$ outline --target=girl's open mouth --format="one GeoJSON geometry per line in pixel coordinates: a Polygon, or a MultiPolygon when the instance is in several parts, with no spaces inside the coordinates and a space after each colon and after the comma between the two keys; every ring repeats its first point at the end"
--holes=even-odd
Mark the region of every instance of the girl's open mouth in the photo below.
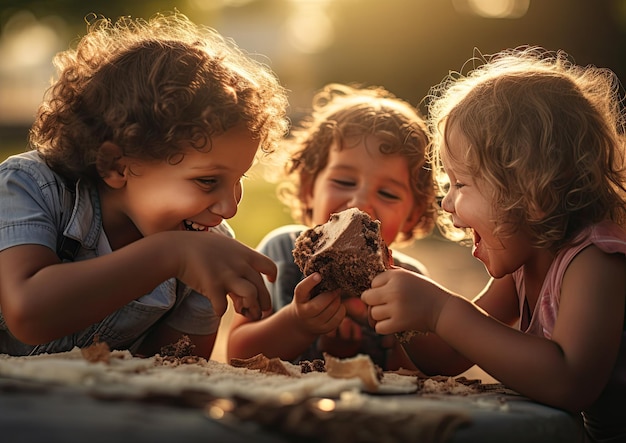
{"type": "Polygon", "coordinates": [[[481,239],[480,235],[474,230],[472,230],[473,234],[474,241],[474,245],[475,247],[480,243],[481,239]]]}
{"type": "Polygon", "coordinates": [[[478,258],[477,253],[481,240],[481,236],[474,230],[472,230],[473,238],[473,244],[472,253],[474,257],[478,258]]]}

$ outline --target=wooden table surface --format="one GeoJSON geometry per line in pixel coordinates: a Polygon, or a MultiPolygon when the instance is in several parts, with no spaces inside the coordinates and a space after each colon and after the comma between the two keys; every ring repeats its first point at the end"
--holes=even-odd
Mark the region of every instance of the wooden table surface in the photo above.
{"type": "Polygon", "coordinates": [[[223,418],[210,418],[209,408],[200,406],[211,399],[203,398],[157,396],[143,399],[101,398],[81,389],[7,377],[0,377],[0,434],[2,443],[97,443],[101,442],[166,443],[220,442],[227,443],[342,442],[346,441],[361,442],[401,441],[461,443],[465,442],[496,443],[571,443],[583,440],[581,423],[577,418],[562,411],[531,402],[521,396],[499,392],[460,396],[372,395],[352,393],[355,397],[344,401],[360,402],[351,413],[337,416],[320,414],[319,410],[311,412],[312,404],[279,408],[261,405],[251,409],[249,403],[246,414],[253,419],[241,419],[241,414],[223,418]],[[458,423],[439,427],[438,431],[422,429],[431,415],[444,424],[446,415],[458,423]],[[360,413],[384,404],[391,411],[385,419],[360,413]],[[307,426],[312,430],[308,437],[302,434],[307,426]]]}

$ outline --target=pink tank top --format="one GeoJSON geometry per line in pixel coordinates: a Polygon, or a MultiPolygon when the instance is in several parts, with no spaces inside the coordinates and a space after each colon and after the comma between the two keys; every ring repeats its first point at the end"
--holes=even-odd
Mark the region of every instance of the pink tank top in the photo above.
{"type": "Polygon", "coordinates": [[[626,231],[618,225],[611,222],[602,222],[586,229],[578,235],[575,242],[581,241],[572,247],[564,250],[557,255],[548,272],[532,316],[526,307],[526,298],[522,267],[513,274],[519,300],[519,307],[521,315],[520,329],[529,334],[551,338],[558,313],[560,300],[560,291],[565,271],[575,256],[586,247],[592,244],[607,253],[621,253],[626,255],[626,231]]]}
{"type": "MultiPolygon", "coordinates": [[[[626,231],[612,222],[602,222],[583,231],[577,238],[580,243],[559,253],[550,267],[532,316],[527,307],[522,267],[513,274],[517,290],[521,315],[520,330],[530,334],[551,338],[559,310],[560,292],[564,273],[574,257],[586,247],[593,244],[604,252],[626,254],[626,231]]],[[[585,427],[593,441],[626,441],[626,332],[623,331],[619,355],[609,381],[595,403],[583,412],[585,427]]]]}

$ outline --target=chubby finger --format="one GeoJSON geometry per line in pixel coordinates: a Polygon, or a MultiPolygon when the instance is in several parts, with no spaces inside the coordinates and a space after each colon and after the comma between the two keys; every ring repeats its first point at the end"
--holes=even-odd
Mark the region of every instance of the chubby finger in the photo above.
{"type": "Polygon", "coordinates": [[[356,297],[349,297],[351,298],[344,299],[343,303],[346,308],[347,315],[359,324],[367,325],[368,307],[360,298],[356,297]]]}
{"type": "Polygon", "coordinates": [[[275,282],[277,275],[277,265],[268,257],[253,250],[254,254],[253,259],[251,266],[258,272],[265,275],[270,282],[275,282]]]}
{"type": "Polygon", "coordinates": [[[371,288],[378,288],[384,286],[389,280],[393,272],[393,271],[386,270],[376,275],[373,279],[371,283],[371,288]]]}
{"type": "Polygon", "coordinates": [[[375,329],[378,334],[385,335],[394,334],[392,333],[400,332],[394,325],[393,321],[390,319],[387,319],[376,322],[375,329]]]}
{"type": "Polygon", "coordinates": [[[221,294],[213,297],[208,297],[211,302],[214,312],[220,317],[224,315],[226,311],[228,306],[226,296],[221,294]]]}
{"type": "Polygon", "coordinates": [[[266,311],[271,310],[272,307],[271,296],[262,278],[259,282],[255,282],[255,286],[257,291],[257,302],[259,306],[261,311],[266,311]]]}
{"type": "Polygon", "coordinates": [[[371,311],[372,307],[370,306],[368,306],[368,322],[370,327],[375,328],[376,322],[373,318],[371,314],[371,311]]]}
{"type": "Polygon", "coordinates": [[[376,306],[372,306],[368,309],[369,317],[376,322],[379,322],[386,319],[390,318],[390,314],[389,316],[385,305],[378,305],[376,306]]]}
{"type": "Polygon", "coordinates": [[[256,285],[247,279],[243,278],[239,278],[230,283],[229,294],[233,302],[233,306],[236,312],[252,320],[257,320],[261,318],[262,311],[268,309],[261,306],[259,289],[256,285]]]}
{"type": "Polygon", "coordinates": [[[228,293],[233,303],[233,308],[237,313],[242,315],[248,319],[252,321],[256,321],[260,319],[262,315],[262,311],[258,307],[251,304],[249,302],[245,297],[241,297],[233,293],[228,293]]]}
{"type": "Polygon", "coordinates": [[[348,318],[344,318],[339,325],[337,329],[338,334],[340,339],[348,340],[352,339],[352,323],[350,319],[348,318]]]}
{"type": "Polygon", "coordinates": [[[271,309],[271,297],[265,281],[261,274],[251,268],[249,268],[247,272],[241,278],[241,288],[247,287],[246,283],[250,283],[252,285],[247,292],[234,291],[239,295],[245,297],[248,296],[253,297],[258,305],[261,311],[266,311],[271,309]]]}
{"type": "Polygon", "coordinates": [[[379,294],[377,289],[367,289],[361,294],[360,298],[363,303],[369,306],[373,306],[381,303],[381,298],[379,294]]]}
{"type": "Polygon", "coordinates": [[[311,292],[316,285],[321,281],[321,274],[317,273],[313,273],[305,278],[297,284],[294,290],[294,298],[297,303],[305,303],[311,299],[311,292]]]}
{"type": "Polygon", "coordinates": [[[349,318],[345,318],[340,325],[338,329],[339,331],[339,336],[344,339],[349,340],[358,341],[362,339],[362,333],[361,328],[358,323],[349,318]]]}

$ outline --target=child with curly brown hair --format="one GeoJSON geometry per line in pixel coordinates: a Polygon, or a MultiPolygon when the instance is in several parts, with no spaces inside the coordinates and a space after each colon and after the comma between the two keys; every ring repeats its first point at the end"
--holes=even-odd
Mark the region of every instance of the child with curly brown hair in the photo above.
{"type": "Polygon", "coordinates": [[[139,355],[151,355],[187,334],[199,356],[210,357],[228,293],[237,311],[256,320],[271,304],[263,278],[274,279],[277,269],[270,259],[235,240],[225,220],[234,216],[242,195],[242,176],[263,153],[271,153],[287,131],[286,94],[272,71],[209,28],[197,26],[180,13],[159,14],[148,20],[122,18],[115,22],[95,17],[76,47],[58,54],[54,61],[59,73],[40,108],[29,136],[33,150],[9,158],[0,165],[0,326],[0,352],[15,355],[61,352],[99,340],[114,349],[128,349],[139,355]]]}
{"type": "MultiPolygon", "coordinates": [[[[324,352],[340,357],[350,357],[360,353],[369,355],[384,370],[411,366],[394,336],[380,336],[368,325],[365,305],[356,297],[343,299],[339,291],[326,292],[311,298],[311,291],[319,281],[319,273],[305,278],[295,263],[292,253],[295,240],[304,229],[327,222],[331,214],[355,206],[381,222],[382,237],[388,245],[404,245],[431,232],[434,225],[434,207],[435,188],[431,170],[424,156],[429,143],[425,124],[417,110],[382,87],[362,88],[339,84],[329,84],[314,96],[313,110],[293,132],[290,141],[292,155],[286,166],[286,178],[279,185],[279,197],[291,209],[293,218],[303,224],[282,227],[270,233],[261,241],[258,250],[274,260],[278,267],[277,282],[268,282],[274,311],[265,312],[263,320],[255,322],[236,314],[231,327],[228,350],[229,357],[247,358],[259,353],[296,362],[321,358],[324,352]]],[[[396,265],[418,272],[426,272],[422,264],[397,250],[392,254],[396,265]]]]}
{"type": "Polygon", "coordinates": [[[473,256],[482,262],[493,279],[473,301],[457,295],[426,278],[396,268],[379,274],[362,296],[376,330],[384,335],[406,330],[422,331],[405,347],[415,364],[427,374],[455,375],[476,364],[498,380],[531,399],[582,414],[592,441],[625,441],[626,435],[626,215],[624,115],[619,96],[619,81],[610,70],[574,64],[566,53],[525,46],[487,57],[468,74],[455,73],[432,91],[429,113],[437,172],[448,188],[441,206],[448,214],[448,227],[466,230],[473,245],[473,256]]]}

